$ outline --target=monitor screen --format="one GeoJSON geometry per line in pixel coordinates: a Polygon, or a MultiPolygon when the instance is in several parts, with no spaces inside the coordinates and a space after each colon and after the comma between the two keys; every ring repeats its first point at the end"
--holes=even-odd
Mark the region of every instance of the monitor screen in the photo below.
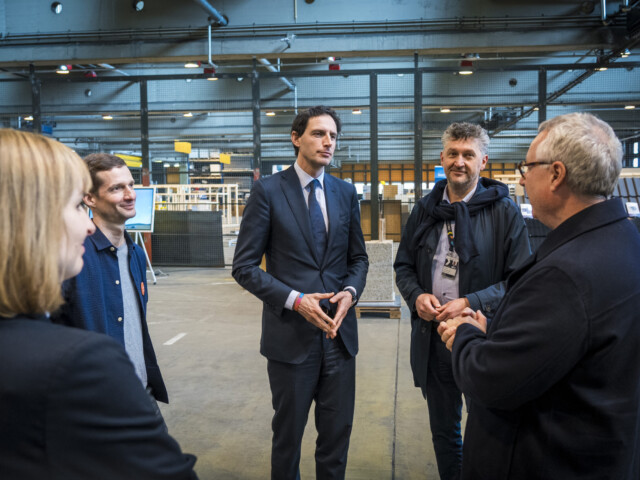
{"type": "MultiPolygon", "coordinates": [[[[154,225],[155,211],[154,205],[155,199],[155,187],[134,187],[136,194],[136,215],[125,222],[125,228],[130,231],[147,232],[153,232],[154,225]]],[[[93,214],[90,208],[88,212],[90,218],[93,218],[93,214]]]]}
{"type": "Polygon", "coordinates": [[[155,194],[155,187],[135,187],[136,197],[136,215],[125,223],[125,228],[130,231],[149,232],[153,232],[154,224],[154,214],[155,210],[154,206],[155,194]]]}

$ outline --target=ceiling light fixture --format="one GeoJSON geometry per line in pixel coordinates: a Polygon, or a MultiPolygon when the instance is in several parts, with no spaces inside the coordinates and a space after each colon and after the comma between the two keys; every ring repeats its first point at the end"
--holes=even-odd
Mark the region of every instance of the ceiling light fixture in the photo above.
{"type": "Polygon", "coordinates": [[[352,114],[358,115],[362,114],[362,111],[361,110],[356,108],[352,110],[352,114]]]}
{"type": "Polygon", "coordinates": [[[51,11],[55,14],[57,15],[61,13],[63,8],[61,3],[59,2],[54,2],[52,3],[51,4],[51,11]]]}
{"type": "Polygon", "coordinates": [[[34,119],[35,118],[31,115],[29,115],[23,118],[25,119],[23,120],[28,121],[33,121],[34,119]]]}
{"type": "Polygon", "coordinates": [[[193,114],[190,112],[186,112],[188,113],[184,113],[183,116],[186,117],[193,117],[193,114]]]}
{"type": "Polygon", "coordinates": [[[111,120],[114,118],[111,115],[107,114],[103,115],[102,116],[103,120],[111,120]]]}
{"type": "Polygon", "coordinates": [[[473,74],[473,62],[470,60],[461,60],[460,64],[460,68],[458,73],[461,75],[469,75],[473,74]]]}
{"type": "Polygon", "coordinates": [[[442,107],[441,109],[440,107],[440,112],[443,113],[450,113],[451,111],[451,109],[446,107],[442,107]]]}
{"type": "Polygon", "coordinates": [[[197,68],[201,66],[201,62],[199,61],[187,61],[184,66],[186,68],[197,68]]]}
{"type": "Polygon", "coordinates": [[[144,1],[140,0],[134,0],[132,3],[132,5],[133,9],[137,12],[141,12],[144,8],[144,1]]]}
{"type": "Polygon", "coordinates": [[[59,74],[68,74],[72,68],[72,65],[61,65],[56,69],[56,73],[59,74]]]}
{"type": "Polygon", "coordinates": [[[635,105],[627,105],[623,108],[627,110],[632,110],[636,108],[635,105]]]}
{"type": "Polygon", "coordinates": [[[268,111],[267,113],[266,111],[266,116],[274,116],[277,114],[273,111],[268,111]]]}
{"type": "Polygon", "coordinates": [[[622,58],[626,58],[629,57],[631,52],[630,51],[630,50],[626,48],[620,53],[620,57],[622,58]]]}
{"type": "Polygon", "coordinates": [[[600,67],[595,69],[598,71],[606,71],[607,69],[607,67],[600,67]]]}
{"type": "Polygon", "coordinates": [[[215,72],[215,68],[211,67],[205,67],[204,69],[204,73],[206,77],[207,75],[207,80],[212,81],[218,80],[219,79],[215,76],[216,70],[215,72]]]}

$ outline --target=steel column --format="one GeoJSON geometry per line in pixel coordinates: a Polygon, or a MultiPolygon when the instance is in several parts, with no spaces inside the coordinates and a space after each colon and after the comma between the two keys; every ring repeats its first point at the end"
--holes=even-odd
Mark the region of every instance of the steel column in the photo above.
{"type": "Polygon", "coordinates": [[[379,210],[378,187],[379,183],[378,176],[378,78],[377,73],[372,73],[370,76],[370,151],[371,177],[371,240],[379,240],[379,210]]]}
{"type": "Polygon", "coordinates": [[[546,121],[547,113],[547,72],[545,68],[541,68],[538,73],[538,122],[539,124],[546,121]]]}
{"type": "Polygon", "coordinates": [[[253,71],[251,75],[252,89],[252,102],[253,124],[253,149],[254,151],[252,167],[254,171],[254,179],[261,177],[261,128],[260,105],[260,92],[259,75],[256,66],[256,60],[254,59],[253,71]]]}
{"type": "Polygon", "coordinates": [[[418,67],[418,56],[416,53],[415,58],[414,89],[414,196],[416,205],[422,197],[423,155],[423,145],[422,141],[423,131],[422,106],[423,88],[423,76],[418,67]]]}
{"type": "Polygon", "coordinates": [[[31,84],[32,104],[33,132],[39,134],[42,132],[41,109],[41,83],[40,79],[36,77],[34,64],[30,64],[29,69],[29,76],[31,84]]]}
{"type": "Polygon", "coordinates": [[[147,84],[146,79],[140,82],[140,113],[141,145],[142,167],[142,184],[147,187],[150,183],[150,173],[149,142],[148,93],[147,84]]]}

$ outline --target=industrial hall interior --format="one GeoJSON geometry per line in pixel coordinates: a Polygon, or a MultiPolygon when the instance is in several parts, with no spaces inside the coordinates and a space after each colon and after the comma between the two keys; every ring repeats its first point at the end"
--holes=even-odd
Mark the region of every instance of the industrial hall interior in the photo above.
{"type": "MultiPolygon", "coordinates": [[[[95,222],[84,245],[84,272],[66,282],[80,298],[60,307],[72,311],[106,312],[108,326],[91,328],[120,340],[143,384],[142,398],[151,397],[160,440],[150,440],[144,454],[152,457],[156,445],[171,451],[155,463],[167,476],[94,473],[50,478],[198,478],[202,479],[343,478],[355,480],[469,479],[462,440],[475,406],[460,382],[456,402],[459,419],[452,424],[454,446],[444,447],[435,425],[442,418],[424,382],[433,375],[421,361],[437,348],[451,358],[435,322],[447,309],[437,303],[428,323],[407,280],[407,251],[414,247],[433,254],[428,234],[421,240],[414,223],[431,191],[455,201],[446,185],[469,175],[478,191],[495,192],[514,217],[503,225],[474,230],[478,251],[500,255],[496,240],[500,228],[511,229],[505,261],[508,273],[540,248],[555,227],[544,221],[528,181],[553,167],[532,155],[541,124],[553,130],[555,117],[596,117],[610,126],[621,145],[622,165],[611,196],[620,198],[631,224],[640,228],[640,1],[508,0],[351,0],[0,0],[0,129],[36,133],[67,147],[88,164],[94,184],[82,197],[95,222]],[[125,318],[108,310],[115,295],[90,284],[111,274],[101,261],[110,239],[115,271],[127,267],[127,253],[140,261],[118,288],[117,303],[125,318]],[[303,410],[297,375],[309,361],[302,345],[321,355],[319,372],[303,410]],[[196,457],[191,476],[167,473],[176,449],[196,457]],[[122,173],[122,203],[100,194],[106,178],[113,179],[122,173]],[[449,161],[451,144],[471,148],[457,173],[449,161]],[[463,477],[446,470],[447,447],[462,458],[463,477]],[[124,256],[104,227],[122,216],[118,238],[125,246],[124,256]],[[349,429],[339,461],[332,436],[337,428],[349,429]],[[326,386],[335,370],[353,369],[346,384],[326,386]],[[138,335],[140,358],[129,353],[133,336],[138,335]],[[286,448],[292,451],[289,477],[283,467],[286,448]],[[114,163],[93,172],[93,163],[106,159],[114,163]],[[336,416],[348,416],[348,427],[333,425],[336,416]],[[128,328],[131,309],[135,311],[137,330],[128,328]],[[469,167],[480,152],[479,167],[469,167]]],[[[442,221],[442,277],[456,278],[461,211],[456,207],[457,222],[442,221]]],[[[471,295],[465,305],[490,317],[505,292],[495,302],[471,295]]],[[[10,430],[7,410],[0,412],[0,446],[21,443],[1,433],[10,430]]],[[[0,479],[25,479],[9,468],[0,451],[0,479]]],[[[96,435],[107,436],[110,429],[133,429],[133,418],[123,427],[105,422],[96,435]]],[[[476,217],[474,201],[461,194],[454,206],[467,202],[471,225],[476,217]]],[[[13,394],[0,377],[0,405],[13,394]]],[[[475,289],[507,284],[507,274],[475,289]]],[[[460,297],[467,258],[460,253],[460,297]]],[[[112,399],[127,411],[128,393],[112,399]]],[[[89,429],[78,415],[70,429],[89,429]]]]}

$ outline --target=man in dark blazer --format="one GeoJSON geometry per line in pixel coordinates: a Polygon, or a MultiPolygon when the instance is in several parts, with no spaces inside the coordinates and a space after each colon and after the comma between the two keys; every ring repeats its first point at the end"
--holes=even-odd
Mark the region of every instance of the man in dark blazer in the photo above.
{"type": "Polygon", "coordinates": [[[552,229],[533,257],[509,277],[505,297],[490,323],[478,312],[443,323],[438,330],[452,352],[454,377],[459,387],[471,399],[463,452],[463,478],[476,480],[527,479],[603,479],[632,480],[640,477],[640,236],[628,218],[620,198],[609,198],[621,169],[622,147],[610,126],[590,114],[576,113],[557,117],[540,125],[539,132],[519,170],[533,208],[533,216],[552,229]]]}
{"type": "Polygon", "coordinates": [[[355,187],[324,172],[331,161],[341,127],[337,114],[330,108],[318,106],[299,113],[292,124],[291,139],[298,158],[291,168],[255,182],[245,209],[234,257],[232,274],[238,283],[263,301],[261,352],[268,360],[268,373],[275,413],[272,422],[272,479],[298,479],[301,442],[312,400],[316,403],[315,416],[318,433],[315,458],[317,479],[344,479],[353,416],[355,392],[355,356],[358,350],[357,323],[353,307],[365,286],[368,263],[360,222],[359,208],[355,187]],[[260,269],[262,256],[266,254],[266,272],[260,269]]]}

